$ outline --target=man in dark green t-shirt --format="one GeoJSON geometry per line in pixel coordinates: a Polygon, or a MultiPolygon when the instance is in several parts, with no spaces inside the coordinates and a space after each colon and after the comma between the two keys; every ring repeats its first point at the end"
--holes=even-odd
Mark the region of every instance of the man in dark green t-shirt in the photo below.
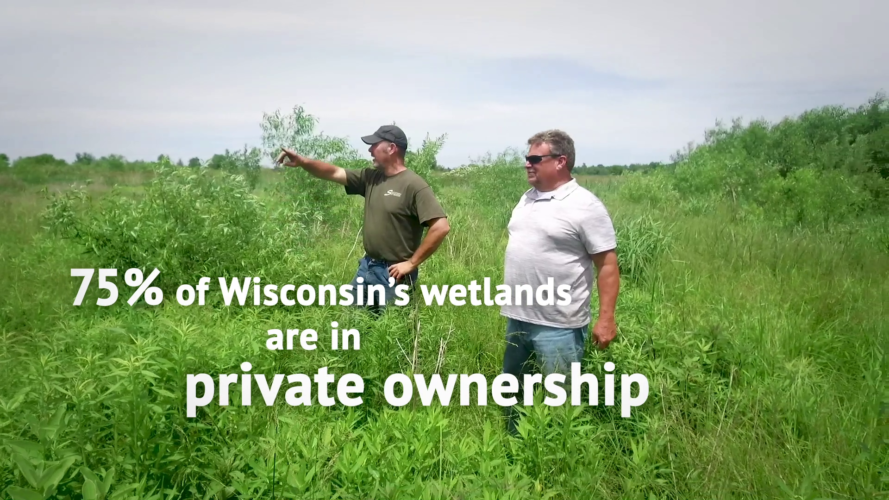
{"type": "Polygon", "coordinates": [[[394,299],[394,287],[390,286],[390,276],[395,284],[403,283],[413,286],[417,279],[419,266],[435,252],[450,230],[447,217],[431,188],[424,179],[404,166],[407,139],[403,131],[393,124],[380,127],[374,134],[362,137],[362,141],[370,145],[369,151],[373,159],[373,167],[359,170],[347,169],[304,157],[293,151],[283,148],[276,162],[292,167],[301,167],[316,177],[344,185],[347,195],[361,195],[366,200],[363,231],[365,255],[360,261],[358,270],[351,284],[357,287],[360,277],[364,285],[384,285],[386,289],[386,303],[394,299]],[[424,227],[429,229],[423,238],[424,227]]]}

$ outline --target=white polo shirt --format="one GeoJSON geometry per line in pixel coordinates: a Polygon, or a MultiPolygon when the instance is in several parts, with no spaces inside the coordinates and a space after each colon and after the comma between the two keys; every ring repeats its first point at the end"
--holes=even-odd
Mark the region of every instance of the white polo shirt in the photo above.
{"type": "Polygon", "coordinates": [[[505,254],[504,283],[512,290],[511,305],[501,306],[501,314],[507,317],[535,324],[565,328],[577,328],[591,323],[590,298],[595,279],[595,267],[591,259],[592,254],[616,248],[616,237],[611,218],[603,203],[592,193],[572,180],[551,192],[540,192],[533,188],[525,192],[514,209],[508,227],[509,239],[505,254]],[[539,305],[536,291],[540,287],[552,283],[551,305],[539,305]],[[563,298],[556,292],[561,284],[570,287],[570,305],[558,305],[563,298]],[[529,306],[525,294],[516,294],[519,285],[530,285],[533,292],[533,301],[529,306]],[[517,295],[521,297],[521,304],[517,304],[517,295]]]}

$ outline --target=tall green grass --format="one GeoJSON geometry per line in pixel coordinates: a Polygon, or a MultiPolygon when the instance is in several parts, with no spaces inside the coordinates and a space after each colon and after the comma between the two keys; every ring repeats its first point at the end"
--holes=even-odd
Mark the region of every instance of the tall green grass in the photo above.
{"type": "MultiPolygon", "coordinates": [[[[886,368],[889,237],[887,219],[874,207],[826,221],[818,193],[832,177],[783,177],[781,182],[810,183],[812,196],[798,204],[750,195],[732,200],[726,174],[700,150],[700,175],[720,174],[710,184],[686,185],[681,169],[581,181],[607,204],[618,232],[622,287],[617,306],[618,337],[607,351],[586,350],[583,369],[603,380],[605,362],[614,362],[618,373],[642,373],[650,382],[649,400],[625,419],[619,414],[620,376],[616,377],[616,406],[596,406],[548,408],[538,398],[521,423],[519,440],[505,434],[500,410],[489,396],[487,406],[422,406],[418,400],[400,409],[386,404],[382,385],[389,374],[482,374],[489,382],[500,372],[506,323],[494,307],[423,306],[420,295],[406,308],[391,308],[379,318],[347,307],[224,306],[213,291],[206,306],[179,307],[172,294],[177,284],[213,278],[259,276],[266,283],[348,284],[360,257],[361,201],[298,171],[264,172],[256,185],[234,171],[176,168],[162,160],[147,182],[117,187],[89,184],[45,200],[38,189],[4,197],[0,250],[6,265],[0,272],[0,365],[6,381],[0,387],[0,480],[7,498],[325,498],[602,498],[625,499],[736,498],[877,499],[889,495],[886,368]],[[358,373],[364,380],[363,405],[323,407],[313,391],[311,406],[287,406],[284,383],[275,406],[267,406],[255,385],[250,406],[241,405],[240,385],[232,386],[230,406],[219,407],[218,400],[186,417],[185,381],[188,374],[240,374],[246,360],[253,374],[314,374],[323,366],[336,375],[358,373]],[[95,288],[80,307],[71,306],[80,281],[69,276],[71,267],[162,268],[164,306],[95,306],[95,288]],[[267,329],[316,329],[317,350],[266,350],[267,329]],[[331,323],[361,331],[361,350],[330,350],[331,323]]],[[[430,140],[410,157],[411,164],[425,170],[451,218],[452,234],[420,271],[423,284],[467,284],[473,280],[501,280],[506,224],[516,201],[528,187],[518,151],[482,158],[471,167],[445,173],[432,171],[440,140],[430,140]]],[[[333,159],[349,166],[363,163],[347,154],[333,159]]]]}

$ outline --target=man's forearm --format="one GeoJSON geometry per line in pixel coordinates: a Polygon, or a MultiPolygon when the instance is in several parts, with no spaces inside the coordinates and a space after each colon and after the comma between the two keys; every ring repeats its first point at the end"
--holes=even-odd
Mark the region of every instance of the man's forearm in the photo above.
{"type": "Polygon", "coordinates": [[[599,316],[608,319],[613,319],[615,311],[616,302],[619,290],[619,268],[617,255],[614,249],[590,255],[597,269],[597,284],[599,296],[599,316]]]}
{"type": "Polygon", "coordinates": [[[319,160],[312,159],[308,159],[303,163],[302,167],[313,176],[330,181],[339,181],[338,177],[345,177],[339,174],[342,168],[319,160]]]}
{"type": "Polygon", "coordinates": [[[615,312],[616,302],[619,290],[619,269],[616,261],[612,262],[608,262],[600,268],[598,272],[597,283],[599,298],[599,313],[600,317],[613,318],[615,312]]]}
{"type": "Polygon", "coordinates": [[[418,249],[410,259],[414,267],[418,267],[436,251],[445,238],[449,231],[449,226],[446,219],[439,219],[436,223],[432,224],[418,249]]]}

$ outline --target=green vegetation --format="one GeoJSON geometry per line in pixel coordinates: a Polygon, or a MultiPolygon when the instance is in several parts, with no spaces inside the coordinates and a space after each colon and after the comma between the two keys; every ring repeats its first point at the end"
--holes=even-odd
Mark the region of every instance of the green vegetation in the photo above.
{"type": "MultiPolygon", "coordinates": [[[[705,143],[676,156],[672,164],[617,176],[581,176],[582,182],[607,203],[618,232],[622,287],[617,309],[619,336],[607,351],[587,350],[584,370],[603,379],[605,361],[615,362],[617,374],[642,373],[650,382],[649,400],[625,419],[620,416],[620,376],[616,377],[615,406],[596,406],[548,408],[539,399],[521,425],[522,440],[505,437],[498,405],[449,405],[388,407],[382,387],[388,374],[483,374],[490,382],[501,370],[505,321],[494,307],[425,306],[418,295],[407,308],[391,308],[378,320],[360,311],[328,306],[228,306],[221,303],[217,278],[260,276],[264,284],[341,284],[350,281],[360,254],[361,201],[298,170],[261,170],[255,167],[284,144],[353,168],[369,163],[341,139],[322,136],[303,109],[263,116],[263,147],[216,156],[197,169],[173,164],[165,155],[149,165],[83,156],[77,166],[46,157],[16,160],[0,174],[0,254],[5,264],[0,272],[0,473],[3,498],[138,499],[315,498],[656,499],[719,498],[877,499],[889,497],[889,385],[885,379],[889,291],[889,109],[881,95],[857,109],[822,108],[776,124],[757,122],[709,131],[705,143]],[[362,405],[324,407],[313,389],[311,406],[288,407],[285,380],[275,406],[267,406],[254,384],[251,406],[242,406],[240,384],[231,387],[229,407],[214,402],[186,418],[187,374],[241,374],[247,360],[254,375],[334,373],[358,373],[366,381],[362,405]],[[114,307],[97,307],[95,284],[79,308],[72,305],[81,281],[69,275],[74,268],[117,267],[121,298],[114,307]],[[162,270],[163,306],[127,305],[123,269],[162,270]],[[268,329],[316,329],[317,350],[270,351],[266,347],[268,329]],[[203,275],[212,279],[206,306],[181,307],[175,302],[176,285],[197,283],[203,275]],[[331,323],[360,330],[360,351],[330,350],[331,323]]],[[[470,167],[441,173],[434,158],[446,138],[429,139],[409,157],[409,166],[428,176],[450,214],[452,233],[419,275],[425,285],[501,279],[506,223],[526,184],[519,150],[480,158],[470,167]]]]}
{"type": "Polygon", "coordinates": [[[594,166],[583,164],[575,166],[575,171],[577,175],[590,175],[603,176],[622,175],[628,173],[633,173],[637,172],[644,173],[666,166],[660,162],[651,162],[647,164],[613,165],[607,166],[600,164],[594,166]]]}

